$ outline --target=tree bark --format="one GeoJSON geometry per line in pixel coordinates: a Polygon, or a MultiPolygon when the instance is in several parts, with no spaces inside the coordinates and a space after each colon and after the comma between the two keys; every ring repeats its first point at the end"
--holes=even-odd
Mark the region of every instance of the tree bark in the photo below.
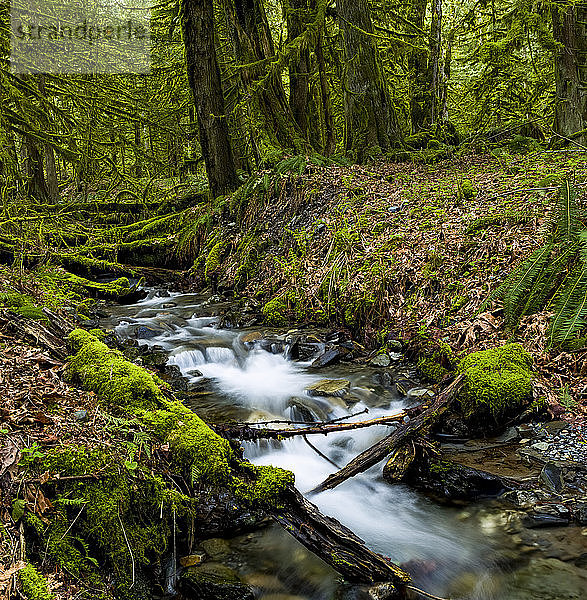
{"type": "Polygon", "coordinates": [[[188,80],[194,99],[198,121],[201,148],[205,163],[211,195],[215,197],[228,193],[236,189],[239,184],[228,128],[214,39],[214,17],[212,0],[182,0],[182,24],[183,36],[186,53],[188,80]]]}
{"type": "MultiPolygon", "coordinates": [[[[289,104],[294,118],[304,136],[308,138],[308,116],[310,93],[309,83],[311,66],[309,48],[302,48],[298,56],[293,59],[289,66],[289,83],[290,89],[289,104]]],[[[305,23],[304,14],[309,10],[308,0],[289,0],[285,5],[288,34],[288,43],[298,37],[305,30],[305,23]]]]}
{"type": "Polygon", "coordinates": [[[555,58],[555,73],[557,101],[555,115],[555,131],[562,136],[575,139],[581,143],[587,142],[587,107],[587,3],[583,2],[573,6],[563,7],[555,5],[553,9],[553,34],[555,39],[562,44],[555,58]]]}
{"type": "Polygon", "coordinates": [[[245,65],[254,65],[239,70],[242,87],[251,92],[250,99],[254,101],[264,122],[264,131],[272,144],[287,148],[292,148],[296,151],[302,152],[307,145],[290,108],[281,80],[280,76],[269,77],[259,89],[251,90],[251,86],[265,75],[263,68],[255,63],[275,56],[275,48],[262,0],[225,0],[225,12],[231,33],[235,59],[245,65]]]}
{"type": "Polygon", "coordinates": [[[432,0],[431,11],[431,25],[429,43],[429,58],[427,74],[428,83],[427,96],[427,101],[425,107],[425,120],[428,125],[435,125],[440,119],[441,92],[442,78],[441,57],[442,43],[442,20],[443,16],[442,11],[443,7],[442,0],[432,0]]]}
{"type": "Polygon", "coordinates": [[[383,75],[381,62],[377,48],[369,5],[366,0],[338,0],[337,9],[343,40],[343,48],[345,61],[344,94],[345,126],[345,149],[356,159],[362,162],[373,150],[386,151],[401,139],[395,108],[392,103],[383,75]]]}
{"type": "MultiPolygon", "coordinates": [[[[408,57],[408,64],[411,74],[412,88],[412,92],[410,100],[410,105],[412,133],[417,133],[426,127],[426,112],[423,107],[426,101],[427,60],[428,56],[426,50],[412,49],[408,57]]],[[[425,26],[425,19],[428,0],[412,0],[410,11],[410,20],[418,29],[423,31],[425,26]]],[[[417,43],[424,45],[426,43],[424,33],[420,37],[416,39],[417,43]]]]}

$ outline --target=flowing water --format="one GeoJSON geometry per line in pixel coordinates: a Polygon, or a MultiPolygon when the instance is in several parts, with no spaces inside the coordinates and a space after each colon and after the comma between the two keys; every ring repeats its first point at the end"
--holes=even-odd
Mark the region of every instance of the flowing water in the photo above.
{"type": "MultiPolygon", "coordinates": [[[[287,360],[287,335],[281,335],[284,342],[266,350],[241,338],[251,331],[224,330],[216,327],[217,315],[227,308],[226,304],[213,304],[202,295],[170,294],[163,297],[152,291],[147,299],[135,305],[114,307],[102,326],[114,328],[121,338],[141,338],[139,342],[164,348],[169,354],[168,364],[177,365],[190,384],[189,405],[205,419],[213,421],[228,419],[255,422],[276,419],[298,419],[312,414],[316,420],[333,419],[358,414],[347,421],[393,415],[411,403],[380,381],[381,369],[343,365],[317,370],[308,369],[309,364],[287,360]],[[317,379],[342,377],[351,381],[351,393],[343,398],[310,398],[305,388],[317,379]]],[[[513,540],[504,534],[502,513],[488,505],[460,508],[441,506],[403,486],[386,484],[382,479],[381,464],[333,489],[310,498],[322,511],[346,524],[373,549],[406,566],[418,586],[437,595],[483,600],[544,598],[582,598],[582,591],[569,595],[535,595],[524,581],[528,561],[520,561],[513,540]]],[[[255,587],[259,598],[270,600],[290,599],[329,600],[336,597],[340,586],[337,574],[275,525],[266,530],[227,541],[216,551],[218,559],[237,568],[240,574],[255,587]]],[[[269,464],[289,469],[295,474],[297,487],[305,493],[337,469],[300,438],[282,442],[247,443],[245,454],[255,464],[269,464]]],[[[313,436],[311,441],[333,464],[342,465],[391,431],[387,425],[322,436],[313,436]]],[[[550,579],[542,585],[538,568],[530,569],[527,578],[539,581],[538,589],[547,590],[550,579]]],[[[409,366],[403,365],[397,371],[413,377],[409,366]]],[[[584,585],[579,577],[575,586],[584,585]]]]}

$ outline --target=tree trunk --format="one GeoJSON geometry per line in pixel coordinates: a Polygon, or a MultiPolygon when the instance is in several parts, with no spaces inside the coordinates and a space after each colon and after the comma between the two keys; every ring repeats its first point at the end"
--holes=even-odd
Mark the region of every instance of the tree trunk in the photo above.
{"type": "Polygon", "coordinates": [[[565,9],[553,6],[553,30],[554,38],[563,45],[555,56],[555,70],[557,101],[555,116],[555,131],[562,136],[575,139],[581,143],[587,142],[587,78],[587,3],[582,2],[574,6],[570,6],[565,9]]]}
{"type": "MultiPolygon", "coordinates": [[[[417,133],[426,127],[426,111],[424,110],[427,94],[426,95],[427,68],[428,56],[426,50],[412,49],[408,57],[408,64],[411,74],[412,88],[412,92],[410,100],[410,105],[412,133],[417,133]]],[[[410,20],[414,25],[414,31],[422,34],[419,38],[415,38],[417,44],[425,44],[423,31],[425,26],[425,19],[428,0],[412,0],[410,12],[410,20]]]]}
{"type": "MultiPolygon", "coordinates": [[[[309,48],[302,48],[298,56],[293,58],[289,66],[289,79],[290,91],[289,104],[294,118],[304,136],[308,138],[308,119],[310,92],[309,86],[311,66],[309,48]]],[[[289,0],[285,5],[289,43],[303,33],[306,23],[303,15],[309,10],[308,0],[289,0]]]]}
{"type": "Polygon", "coordinates": [[[43,166],[43,161],[41,153],[34,139],[27,135],[24,135],[24,145],[26,150],[25,169],[27,180],[26,190],[27,194],[33,197],[39,202],[45,202],[49,199],[49,194],[43,166]]]}
{"type": "Polygon", "coordinates": [[[337,5],[338,16],[343,37],[343,47],[345,60],[344,95],[345,125],[345,148],[356,160],[363,161],[370,153],[385,151],[401,139],[396,114],[383,76],[381,63],[373,31],[371,14],[367,0],[338,0],[337,5]]]}
{"type": "Polygon", "coordinates": [[[425,120],[427,125],[435,125],[440,119],[440,114],[442,73],[441,64],[442,34],[442,0],[432,0],[431,11],[431,25],[429,43],[429,58],[427,74],[428,83],[427,98],[425,109],[425,120]]]}
{"type": "Polygon", "coordinates": [[[182,24],[183,36],[186,53],[188,80],[194,99],[198,121],[202,153],[205,163],[211,195],[215,197],[228,193],[236,189],[239,185],[227,122],[214,40],[214,17],[212,0],[182,0],[182,24]]]}
{"type": "MultiPolygon", "coordinates": [[[[44,165],[46,173],[46,180],[48,197],[51,201],[56,202],[59,200],[59,190],[55,154],[53,147],[46,143],[43,148],[44,160],[44,165]]],[[[44,98],[46,95],[46,83],[44,75],[39,75],[38,82],[38,88],[40,93],[44,98]]]]}
{"type": "MultiPolygon", "coordinates": [[[[231,33],[236,60],[243,64],[252,64],[275,56],[275,49],[265,11],[261,0],[225,0],[225,12],[231,33]]],[[[297,152],[303,151],[307,145],[293,115],[282,85],[280,75],[266,80],[260,89],[254,90],[251,95],[263,119],[265,132],[272,144],[287,148],[292,148],[297,152]]],[[[255,82],[265,76],[264,67],[254,66],[250,68],[240,68],[240,76],[243,88],[248,90],[255,82]]]]}

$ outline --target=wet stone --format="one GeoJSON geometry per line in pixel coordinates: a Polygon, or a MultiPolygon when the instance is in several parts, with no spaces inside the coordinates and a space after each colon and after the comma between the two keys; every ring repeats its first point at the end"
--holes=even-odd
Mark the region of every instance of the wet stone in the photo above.
{"type": "Polygon", "coordinates": [[[314,360],[312,364],[312,368],[322,368],[337,362],[350,353],[346,348],[337,347],[326,351],[320,356],[314,360]]]}
{"type": "Polygon", "coordinates": [[[310,396],[341,396],[350,390],[350,381],[345,379],[323,379],[307,387],[306,390],[310,396]]]}
{"type": "Polygon", "coordinates": [[[88,412],[85,410],[78,410],[73,413],[73,417],[76,421],[81,422],[86,421],[88,417],[88,412]]]}
{"type": "Polygon", "coordinates": [[[565,485],[563,477],[561,470],[557,466],[552,463],[547,463],[543,468],[540,475],[540,480],[549,488],[558,493],[562,491],[565,485]]]}
{"type": "Polygon", "coordinates": [[[220,563],[205,563],[203,564],[187,568],[182,575],[179,582],[179,591],[189,600],[255,600],[251,588],[242,582],[235,571],[220,563]]]}
{"type": "Polygon", "coordinates": [[[371,366],[378,367],[387,367],[391,364],[391,360],[388,354],[379,354],[370,360],[369,363],[371,366]]]}

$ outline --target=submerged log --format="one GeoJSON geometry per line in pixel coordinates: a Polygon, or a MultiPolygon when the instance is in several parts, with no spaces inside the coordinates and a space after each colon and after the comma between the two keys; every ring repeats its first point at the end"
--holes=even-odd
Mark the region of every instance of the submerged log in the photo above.
{"type": "Polygon", "coordinates": [[[405,587],[411,580],[409,574],[388,559],[368,549],[360,538],[336,519],[323,515],[316,506],[308,500],[291,484],[284,493],[282,506],[273,510],[272,516],[282,527],[312,552],[330,565],[348,581],[354,583],[367,583],[388,582],[394,587],[388,598],[404,598],[405,587]]]}
{"type": "Polygon", "coordinates": [[[408,422],[399,426],[395,431],[372,446],[356,457],[340,470],[332,474],[309,493],[318,493],[335,487],[352,477],[363,472],[383,459],[407,440],[425,434],[444,412],[462,387],[465,375],[461,374],[455,378],[451,384],[435,397],[433,402],[422,412],[408,422]]]}

